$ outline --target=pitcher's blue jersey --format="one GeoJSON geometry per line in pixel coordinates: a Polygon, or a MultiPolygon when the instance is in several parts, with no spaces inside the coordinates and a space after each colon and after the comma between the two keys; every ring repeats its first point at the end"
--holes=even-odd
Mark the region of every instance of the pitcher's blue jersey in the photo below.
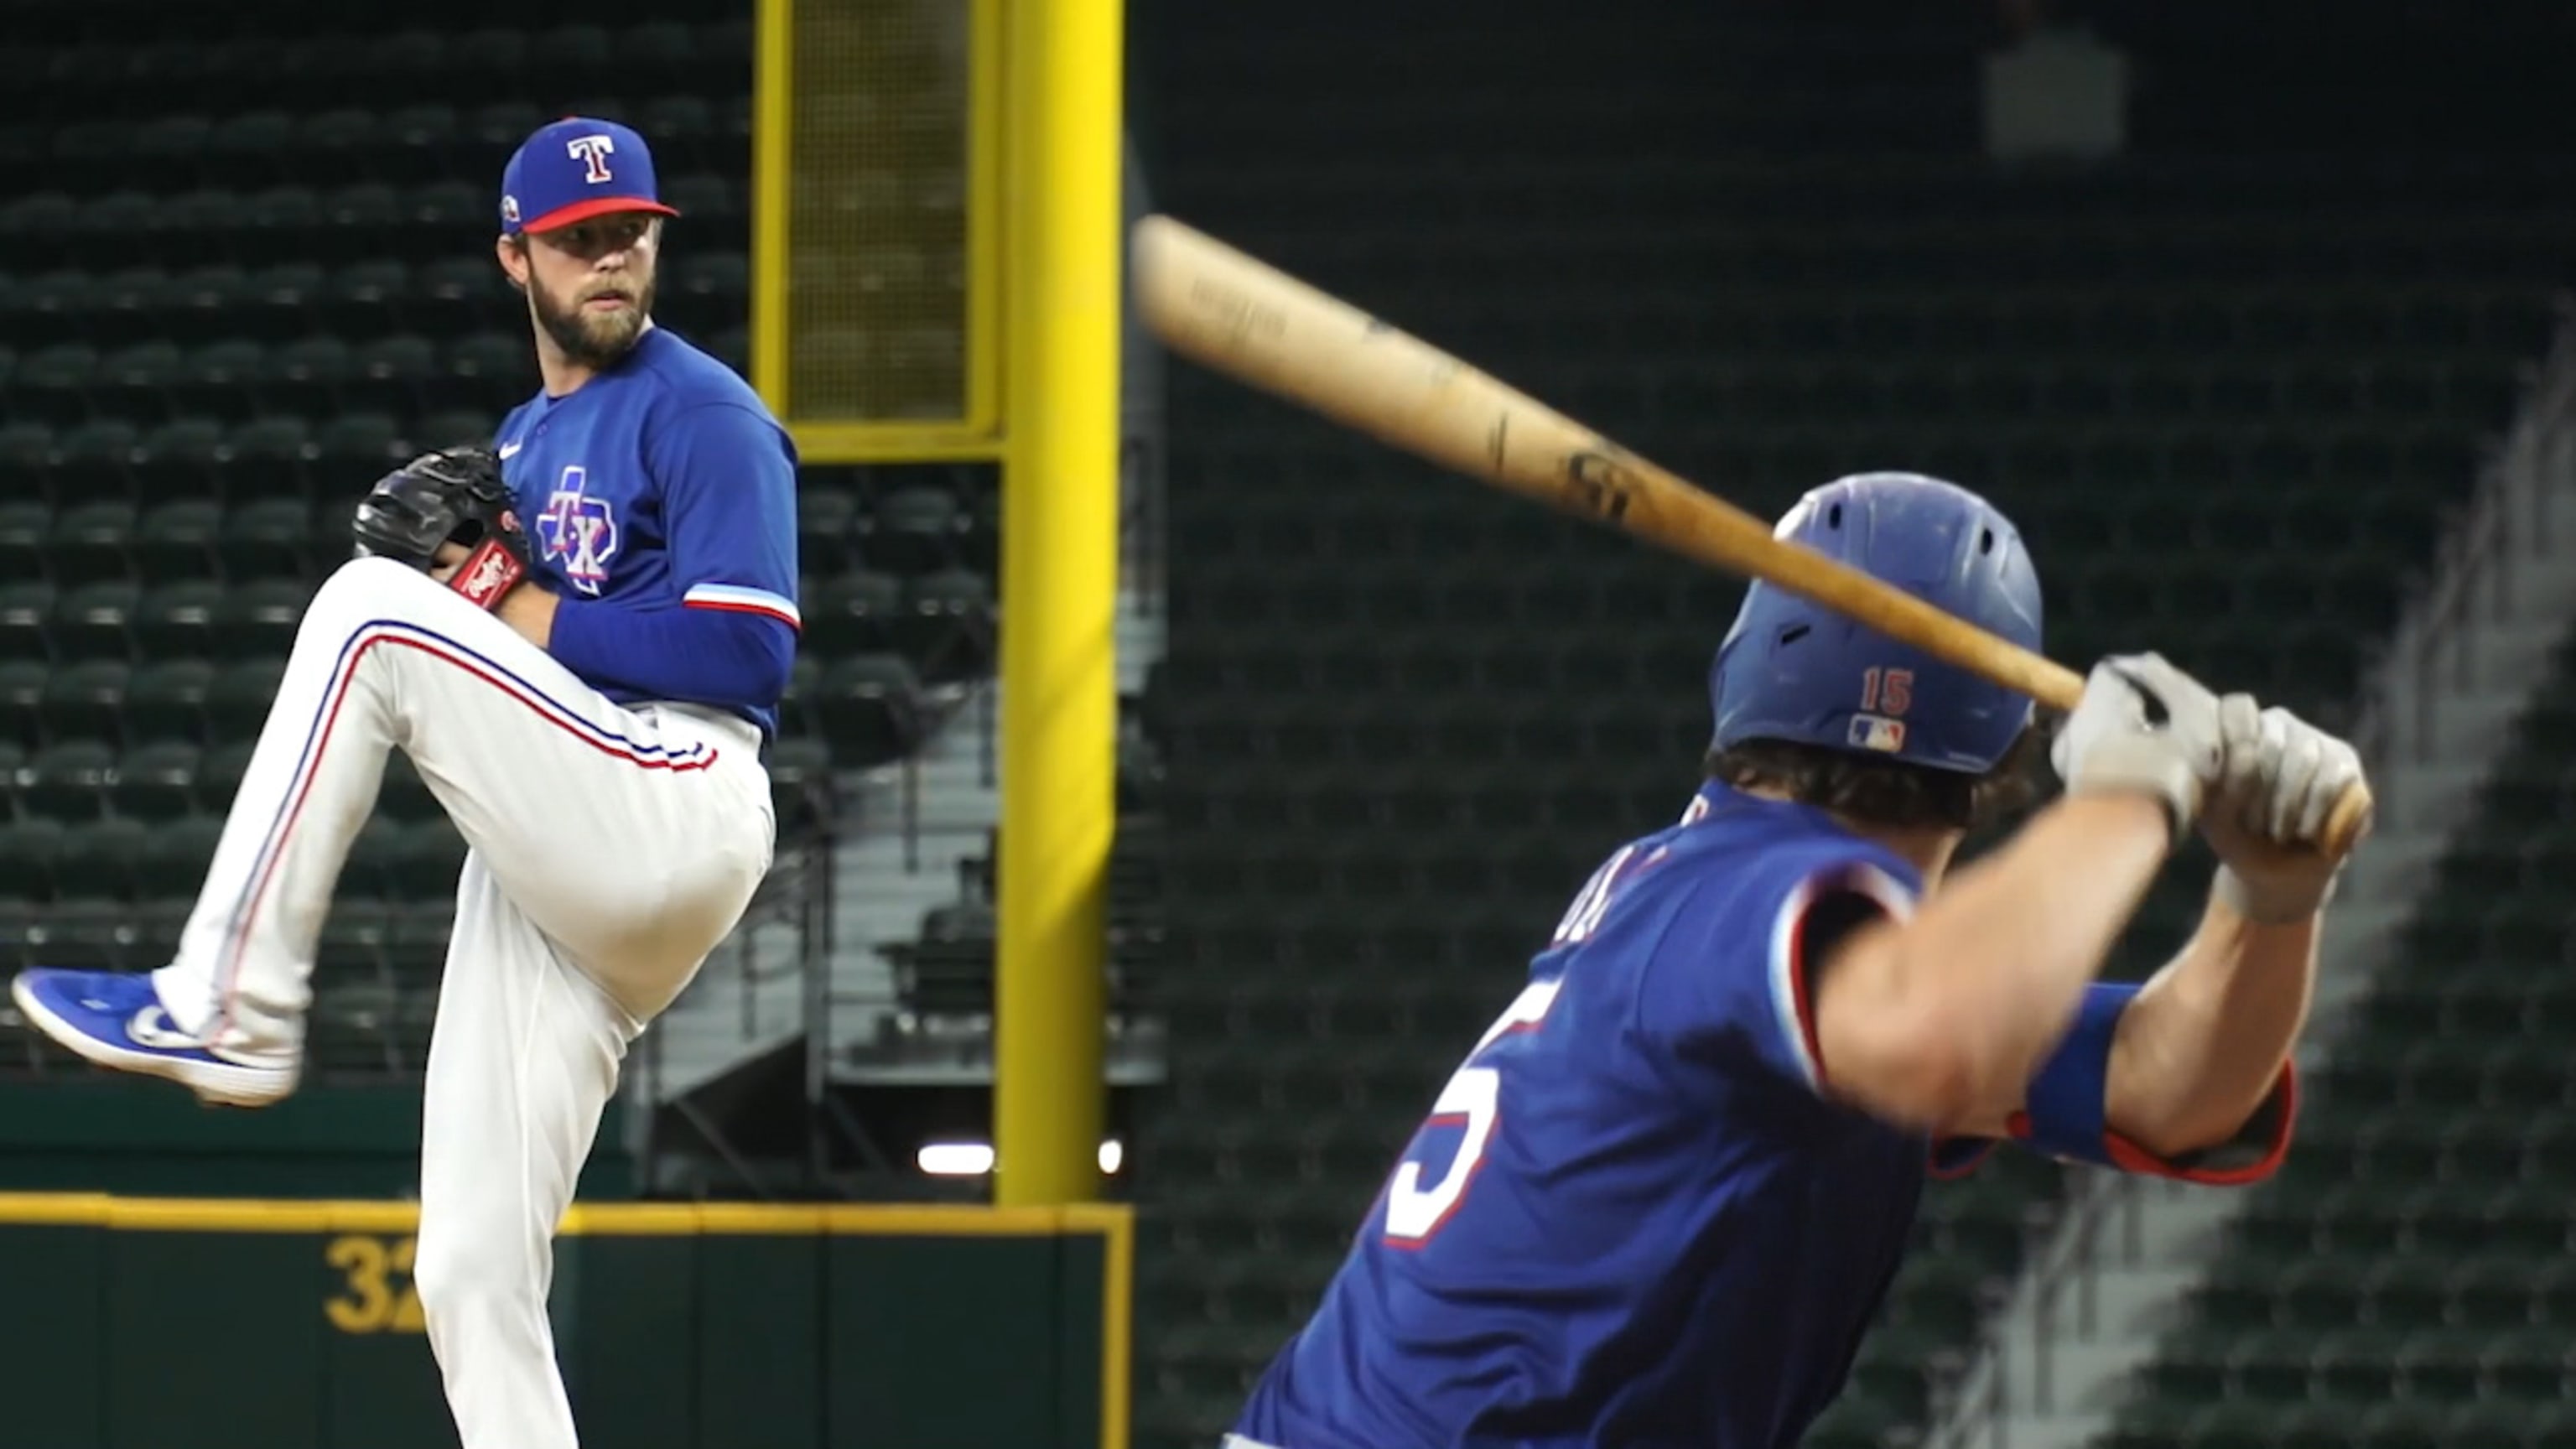
{"type": "MultiPolygon", "coordinates": [[[[799,628],[794,448],[756,393],[731,368],[664,329],[648,329],[623,359],[562,398],[539,394],[511,412],[496,431],[494,445],[522,516],[543,582],[569,600],[600,600],[634,610],[717,609],[763,616],[792,631],[799,628]]],[[[763,702],[715,701],[753,721],[767,738],[777,733],[777,700],[763,702]]],[[[586,677],[586,682],[620,704],[657,698],[614,678],[586,677]]]]}
{"type": "Polygon", "coordinates": [[[1276,1449],[1590,1448],[1783,1449],[1834,1399],[1904,1252],[1927,1170],[1927,1142],[1824,1097],[1803,969],[1820,933],[1911,907],[1921,880],[1909,864],[1806,807],[1763,800],[1709,784],[1678,825],[1620,848],[1577,895],[1521,992],[1445,1087],[1375,1204],[1313,1319],[1269,1367],[1235,1433],[1276,1449]]]}

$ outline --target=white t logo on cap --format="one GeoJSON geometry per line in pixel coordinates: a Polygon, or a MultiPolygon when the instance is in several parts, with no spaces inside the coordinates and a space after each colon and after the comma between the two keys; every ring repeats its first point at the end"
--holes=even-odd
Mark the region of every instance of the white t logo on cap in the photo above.
{"type": "Polygon", "coordinates": [[[593,134],[577,138],[567,144],[568,156],[584,161],[586,169],[585,181],[595,185],[612,179],[604,158],[614,150],[612,138],[605,134],[593,134]]]}

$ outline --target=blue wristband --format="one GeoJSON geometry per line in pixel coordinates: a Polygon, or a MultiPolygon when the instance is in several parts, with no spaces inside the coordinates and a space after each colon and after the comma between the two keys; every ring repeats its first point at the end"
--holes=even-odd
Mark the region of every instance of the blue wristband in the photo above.
{"type": "Polygon", "coordinates": [[[2033,1148],[2060,1158],[2114,1166],[2107,1140],[2107,1100],[2108,1070],[2119,1021],[2140,988],[2135,984],[2097,983],[2089,986],[2072,1025],[2029,1086],[2024,1102],[2028,1129],[2020,1136],[2033,1148]]]}
{"type": "Polygon", "coordinates": [[[2161,1157],[2127,1137],[2107,1121],[2108,1071],[2120,1018],[2141,989],[2136,984],[2096,983],[2089,988],[2073,1024],[2027,1090],[2024,1111],[2013,1122],[2014,1137],[2037,1150],[2064,1160],[2100,1165],[2135,1174],[2166,1177],[2208,1185],[2241,1185],[2271,1177],[2286,1155],[2296,1114],[2297,1086],[2295,1067],[2285,1064],[2275,1086],[2232,1140],[2176,1158],[2161,1157]]]}

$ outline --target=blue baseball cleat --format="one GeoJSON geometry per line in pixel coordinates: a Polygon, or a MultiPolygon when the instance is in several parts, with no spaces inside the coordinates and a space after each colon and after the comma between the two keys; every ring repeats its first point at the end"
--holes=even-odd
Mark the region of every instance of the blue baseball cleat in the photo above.
{"type": "Polygon", "coordinates": [[[207,1103],[245,1107],[269,1106],[294,1091],[300,1072],[293,1057],[259,1056],[220,1050],[179,1029],[158,997],[150,974],[33,967],[14,978],[11,997],[30,1022],[52,1039],[94,1065],[164,1078],[187,1086],[207,1103]]]}

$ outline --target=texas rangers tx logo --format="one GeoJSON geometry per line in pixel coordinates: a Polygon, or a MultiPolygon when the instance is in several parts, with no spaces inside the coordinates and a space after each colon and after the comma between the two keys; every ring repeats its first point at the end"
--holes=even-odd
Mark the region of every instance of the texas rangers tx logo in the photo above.
{"type": "Polygon", "coordinates": [[[613,179],[604,158],[614,152],[613,138],[605,134],[592,134],[579,137],[567,142],[567,155],[585,164],[585,182],[596,185],[613,179]]]}
{"type": "Polygon", "coordinates": [[[545,560],[556,565],[562,577],[579,591],[596,597],[608,576],[608,564],[619,548],[619,532],[610,503],[585,495],[586,469],[576,465],[564,468],[558,484],[537,520],[545,560]]]}

